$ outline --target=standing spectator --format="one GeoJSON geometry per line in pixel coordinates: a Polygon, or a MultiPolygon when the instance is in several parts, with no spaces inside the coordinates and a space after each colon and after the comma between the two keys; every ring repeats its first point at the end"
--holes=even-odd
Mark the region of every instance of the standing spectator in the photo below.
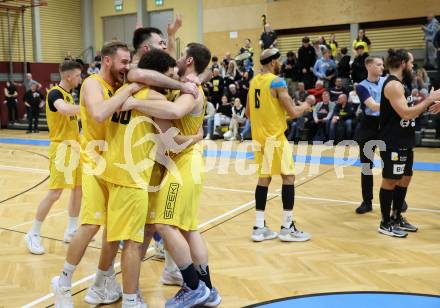
{"type": "Polygon", "coordinates": [[[298,61],[294,52],[293,51],[289,51],[286,56],[287,56],[286,60],[283,63],[281,67],[281,76],[286,79],[289,94],[292,98],[297,88],[297,85],[300,79],[300,74],[299,70],[298,61]]]}
{"type": "Polygon", "coordinates": [[[326,49],[323,52],[323,57],[317,60],[313,68],[313,72],[317,79],[324,81],[324,85],[327,89],[329,86],[331,81],[336,74],[336,66],[335,62],[331,58],[330,50],[326,49]]]}
{"type": "Polygon", "coordinates": [[[365,65],[365,61],[368,56],[368,52],[364,52],[364,46],[359,44],[356,48],[356,52],[357,54],[352,64],[351,69],[351,74],[353,82],[354,82],[358,83],[367,78],[368,73],[366,68],[365,65]]]}
{"type": "Polygon", "coordinates": [[[96,68],[96,63],[94,62],[92,62],[87,70],[87,74],[90,75],[94,74],[98,74],[100,70],[97,66],[96,68]]]}
{"type": "Polygon", "coordinates": [[[331,38],[329,42],[329,45],[331,50],[331,54],[333,59],[336,59],[338,51],[338,44],[336,40],[336,36],[333,32],[333,34],[331,34],[331,38]]]}
{"type": "Polygon", "coordinates": [[[307,90],[308,94],[314,95],[316,100],[316,103],[318,103],[322,101],[322,97],[323,93],[327,90],[324,88],[324,84],[323,81],[319,80],[317,82],[316,80],[315,88],[307,90]]]}
{"type": "Polygon", "coordinates": [[[14,124],[17,119],[17,101],[18,93],[16,87],[9,81],[7,81],[4,89],[5,101],[4,103],[7,103],[8,113],[8,120],[10,124],[14,124]]]}
{"type": "Polygon", "coordinates": [[[211,95],[211,101],[216,109],[221,102],[221,98],[223,94],[224,90],[224,81],[222,77],[220,76],[220,72],[218,68],[214,68],[213,71],[213,75],[212,79],[208,82],[209,90],[209,91],[211,95]]]}
{"type": "Polygon", "coordinates": [[[434,44],[434,40],[437,33],[439,29],[439,23],[437,19],[436,19],[432,13],[426,17],[428,22],[425,26],[421,26],[425,36],[425,65],[426,69],[435,69],[436,50],[434,44]]]}
{"type": "Polygon", "coordinates": [[[15,83],[15,85],[24,86],[26,92],[30,90],[31,90],[31,88],[32,84],[36,84],[37,88],[37,90],[40,90],[42,86],[40,83],[34,80],[33,81],[32,74],[28,73],[26,75],[26,79],[22,82],[24,83],[15,83]]]}
{"type": "Polygon", "coordinates": [[[224,79],[225,85],[228,89],[230,84],[235,84],[236,81],[240,80],[242,76],[241,75],[239,70],[238,69],[235,61],[230,61],[228,65],[228,67],[225,78],[224,79]]]}
{"type": "Polygon", "coordinates": [[[97,49],[96,54],[94,58],[95,65],[99,70],[101,67],[101,63],[102,59],[101,52],[102,51],[98,50],[97,49]]]}
{"type": "Polygon", "coordinates": [[[240,50],[240,54],[244,54],[249,55],[249,57],[243,60],[244,71],[248,72],[253,69],[254,64],[253,61],[254,50],[251,45],[251,40],[248,38],[246,38],[245,41],[245,45],[240,50]]]}
{"type": "Polygon", "coordinates": [[[314,81],[313,68],[316,61],[316,54],[314,48],[310,44],[310,40],[307,36],[302,39],[302,46],[298,50],[298,66],[300,70],[301,76],[301,81],[304,82],[306,90],[313,87],[314,81]]]}
{"type": "Polygon", "coordinates": [[[330,89],[330,99],[332,102],[336,102],[340,96],[341,94],[345,94],[347,97],[349,93],[347,88],[343,87],[342,80],[342,79],[338,77],[335,81],[335,85],[334,87],[330,89]]]}
{"type": "Polygon", "coordinates": [[[350,63],[351,57],[346,53],[348,53],[348,49],[346,47],[342,47],[344,48],[341,48],[341,56],[342,56],[337,66],[337,76],[341,78],[343,86],[347,88],[349,85],[351,81],[350,80],[350,63]]]}
{"type": "Polygon", "coordinates": [[[245,107],[241,104],[240,98],[236,98],[234,101],[234,105],[232,107],[232,117],[230,123],[229,129],[231,137],[228,139],[232,141],[239,139],[240,139],[239,132],[238,134],[239,126],[240,124],[244,124],[246,121],[245,111],[245,107]]]}
{"type": "Polygon", "coordinates": [[[421,90],[422,89],[429,89],[430,87],[430,79],[425,69],[424,68],[420,68],[416,70],[416,73],[413,79],[412,84],[412,88],[415,89],[421,90]]]}
{"type": "Polygon", "coordinates": [[[64,59],[66,61],[74,61],[75,59],[73,56],[71,51],[68,51],[64,59]]]}
{"type": "Polygon", "coordinates": [[[309,95],[305,89],[305,86],[303,82],[299,82],[298,85],[297,89],[295,92],[293,97],[296,103],[303,102],[304,102],[307,96],[309,95]]]}
{"type": "Polygon", "coordinates": [[[330,140],[335,140],[335,142],[340,141],[339,135],[337,139],[336,134],[340,127],[344,129],[344,136],[341,140],[352,140],[353,134],[353,122],[355,118],[356,106],[351,103],[347,102],[347,94],[340,94],[337,100],[337,103],[335,107],[332,119],[330,126],[330,137],[329,135],[330,140]]]}
{"type": "Polygon", "coordinates": [[[272,30],[269,24],[265,24],[264,27],[264,32],[261,34],[259,43],[262,50],[276,47],[277,43],[277,37],[276,33],[272,30]]]}
{"type": "Polygon", "coordinates": [[[313,112],[313,118],[315,123],[317,127],[316,133],[313,139],[315,141],[327,141],[329,137],[330,124],[334,110],[335,106],[334,102],[330,102],[330,95],[328,91],[325,91],[322,95],[322,101],[316,105],[316,107],[313,112]]]}
{"type": "Polygon", "coordinates": [[[325,48],[326,50],[325,46],[321,45],[319,39],[314,41],[313,42],[313,47],[315,52],[316,58],[317,59],[319,60],[322,56],[323,55],[322,52],[325,48]]]}
{"type": "Polygon", "coordinates": [[[29,124],[27,133],[32,133],[32,121],[34,121],[34,132],[38,134],[38,125],[39,111],[42,106],[41,105],[44,98],[42,94],[38,91],[36,83],[33,83],[30,90],[25,93],[25,97],[24,99],[25,105],[27,108],[27,112],[29,124]]]}
{"type": "Polygon", "coordinates": [[[368,38],[365,34],[365,30],[363,29],[359,29],[358,35],[356,39],[355,41],[354,39],[352,46],[355,54],[358,46],[363,46],[365,52],[368,53],[370,52],[371,44],[370,40],[368,38]]]}

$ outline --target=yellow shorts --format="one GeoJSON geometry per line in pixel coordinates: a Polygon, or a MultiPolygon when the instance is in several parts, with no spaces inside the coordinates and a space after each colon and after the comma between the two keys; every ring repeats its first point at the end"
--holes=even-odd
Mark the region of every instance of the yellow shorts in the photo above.
{"type": "MultiPolygon", "coordinates": [[[[65,167],[70,165],[72,163],[73,167],[75,163],[72,154],[72,149],[69,145],[64,153],[59,153],[57,156],[57,150],[59,143],[51,142],[49,149],[49,169],[50,173],[49,180],[49,189],[71,189],[77,186],[81,186],[82,180],[82,170],[81,165],[79,161],[79,156],[77,156],[78,159],[76,168],[72,168],[73,170],[66,169],[64,172],[59,170],[63,165],[65,167]]],[[[79,152],[76,153],[79,155],[79,152]]]]}
{"type": "Polygon", "coordinates": [[[106,225],[107,229],[107,241],[132,240],[138,242],[143,242],[144,238],[144,229],[148,208],[148,191],[141,189],[117,185],[103,180],[98,177],[91,175],[84,175],[83,182],[83,193],[81,219],[81,224],[106,225]]]}
{"type": "Polygon", "coordinates": [[[193,150],[183,153],[173,157],[177,172],[168,170],[164,173],[164,185],[158,192],[150,193],[150,201],[147,219],[147,224],[163,224],[175,226],[184,231],[193,231],[198,230],[198,212],[203,179],[203,158],[200,150],[193,149],[193,150]]]}
{"type": "Polygon", "coordinates": [[[254,151],[255,161],[258,166],[258,173],[259,177],[270,177],[274,175],[294,175],[294,167],[293,154],[291,146],[285,137],[277,140],[273,139],[275,142],[267,142],[261,146],[254,144],[254,151]]]}

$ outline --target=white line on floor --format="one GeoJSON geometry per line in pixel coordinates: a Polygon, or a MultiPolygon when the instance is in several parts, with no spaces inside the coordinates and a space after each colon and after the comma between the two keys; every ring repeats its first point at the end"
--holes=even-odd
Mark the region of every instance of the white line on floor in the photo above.
{"type": "Polygon", "coordinates": [[[10,166],[4,165],[0,165],[0,170],[16,171],[21,172],[25,171],[33,173],[44,174],[49,174],[49,173],[48,169],[30,168],[26,167],[10,166]]]}

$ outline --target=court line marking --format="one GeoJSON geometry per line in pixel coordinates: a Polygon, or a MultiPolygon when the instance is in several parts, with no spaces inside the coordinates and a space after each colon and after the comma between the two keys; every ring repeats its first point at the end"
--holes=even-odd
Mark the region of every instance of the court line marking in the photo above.
{"type": "MultiPolygon", "coordinates": [[[[317,201],[321,201],[337,203],[342,203],[346,204],[359,205],[361,201],[353,201],[336,199],[324,198],[319,198],[315,197],[305,196],[296,195],[295,198],[306,200],[317,201]]],[[[209,186],[204,186],[204,188],[212,190],[225,191],[237,192],[248,193],[255,193],[255,191],[248,190],[234,189],[217,187],[209,186]]],[[[410,207],[409,206],[408,210],[415,211],[435,213],[440,213],[440,210],[420,208],[410,207]]],[[[281,189],[277,189],[275,195],[274,193],[270,193],[267,195],[275,196],[273,195],[280,196],[279,192],[281,192],[281,189]]],[[[380,204],[374,203],[373,202],[373,206],[378,207],[380,207],[380,204]]]]}
{"type": "MultiPolygon", "coordinates": [[[[199,229],[201,229],[206,226],[225,217],[230,215],[247,207],[255,203],[255,199],[245,203],[233,209],[215,217],[199,225],[199,229]]],[[[48,294],[22,306],[23,308],[27,308],[32,307],[45,301],[53,297],[55,295],[52,293],[48,294]]],[[[77,286],[83,283],[93,279],[95,277],[95,273],[94,273],[79,280],[73,283],[72,284],[72,288],[77,286]]],[[[114,264],[115,269],[120,267],[120,262],[118,262],[114,264]]],[[[147,251],[148,252],[154,248],[150,247],[147,251]]]]}
{"type": "Polygon", "coordinates": [[[11,166],[4,165],[0,165],[0,170],[17,171],[21,172],[22,171],[26,171],[32,173],[45,174],[49,174],[49,173],[48,169],[31,168],[27,167],[11,166]]]}

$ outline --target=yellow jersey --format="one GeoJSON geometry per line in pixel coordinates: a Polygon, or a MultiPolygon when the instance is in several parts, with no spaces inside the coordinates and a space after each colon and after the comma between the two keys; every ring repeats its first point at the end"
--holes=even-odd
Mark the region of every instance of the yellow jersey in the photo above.
{"type": "MultiPolygon", "coordinates": [[[[133,109],[133,110],[118,112],[114,113],[107,125],[105,134],[109,149],[102,154],[107,164],[104,172],[101,176],[105,181],[122,186],[137,188],[147,189],[149,184],[154,163],[156,148],[156,143],[159,138],[157,134],[151,118],[133,109]]],[[[148,100],[149,88],[143,88],[134,95],[135,98],[142,100],[148,100]]],[[[127,83],[116,92],[117,93],[129,85],[127,83]]]]}
{"type": "Polygon", "coordinates": [[[258,141],[263,147],[267,138],[272,137],[279,139],[283,138],[287,125],[286,121],[287,113],[279,101],[278,98],[273,96],[271,92],[271,84],[279,77],[270,73],[256,75],[251,81],[248,96],[248,106],[250,113],[250,119],[252,130],[252,139],[258,141]]]}
{"type": "MultiPolygon", "coordinates": [[[[108,120],[101,123],[96,122],[91,115],[87,109],[83,101],[82,94],[80,100],[80,116],[82,124],[82,130],[83,132],[81,140],[81,158],[83,162],[87,162],[91,163],[94,161],[89,157],[91,153],[89,151],[94,149],[94,147],[90,148],[86,148],[91,141],[105,140],[105,131],[108,120]]],[[[99,81],[103,92],[104,100],[108,100],[114,95],[114,91],[113,87],[106,82],[99,74],[93,74],[87,78],[93,78],[99,81]]],[[[83,90],[81,87],[81,93],[83,90]]],[[[98,155],[99,153],[102,151],[98,151],[98,155]]]]}
{"type": "Polygon", "coordinates": [[[78,120],[76,115],[63,115],[58,111],[54,105],[56,100],[61,99],[67,104],[74,105],[74,101],[72,95],[61,87],[59,86],[54,86],[48,91],[46,99],[46,112],[47,122],[49,129],[49,137],[51,142],[61,143],[65,140],[72,140],[79,141],[79,131],[78,120]]]}

